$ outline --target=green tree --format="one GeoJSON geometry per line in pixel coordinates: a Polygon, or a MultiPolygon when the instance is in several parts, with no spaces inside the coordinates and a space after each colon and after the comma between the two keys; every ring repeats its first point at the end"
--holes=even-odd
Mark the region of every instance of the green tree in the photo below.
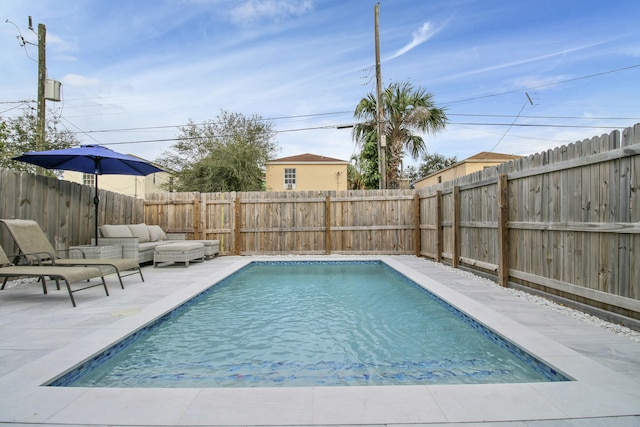
{"type": "MultiPolygon", "coordinates": [[[[4,118],[0,117],[0,167],[5,168],[35,173],[36,166],[23,162],[13,161],[12,158],[20,155],[26,152],[37,150],[36,137],[36,116],[29,111],[25,111],[22,115],[13,117],[4,118]]],[[[58,119],[54,117],[46,119],[46,127],[45,150],[68,148],[80,144],[74,134],[67,130],[59,128],[60,123],[58,119]]],[[[45,170],[45,174],[53,176],[56,171],[45,170]]]]}
{"type": "MultiPolygon", "coordinates": [[[[414,88],[411,83],[392,83],[382,92],[382,101],[384,108],[383,131],[386,136],[387,143],[385,152],[387,161],[386,167],[388,188],[397,188],[399,184],[400,168],[403,156],[407,154],[416,160],[426,149],[426,145],[422,137],[417,133],[435,133],[444,129],[447,121],[445,110],[435,106],[432,94],[421,88],[414,88]]],[[[360,101],[355,110],[354,116],[362,122],[354,127],[353,137],[356,142],[362,146],[374,139],[377,141],[377,105],[376,96],[372,92],[360,101]]]]}
{"type": "Polygon", "coordinates": [[[262,191],[263,171],[268,161],[273,158],[278,150],[277,145],[272,141],[275,135],[271,123],[263,121],[259,116],[246,117],[242,114],[223,111],[214,119],[201,124],[196,124],[191,121],[180,129],[179,141],[170,150],[165,152],[156,162],[176,172],[172,188],[177,191],[221,192],[236,191],[262,191]]]}
{"type": "Polygon", "coordinates": [[[422,162],[418,166],[410,165],[404,168],[402,175],[403,178],[408,179],[411,185],[416,181],[433,173],[457,163],[457,157],[455,156],[448,157],[437,153],[431,154],[427,152],[421,158],[422,162]]]}
{"type": "Polygon", "coordinates": [[[407,179],[409,180],[410,186],[412,186],[414,182],[420,178],[420,177],[417,166],[409,165],[402,170],[402,178],[407,179]]]}
{"type": "Polygon", "coordinates": [[[376,134],[371,132],[364,136],[365,141],[363,143],[359,154],[353,156],[352,161],[354,164],[354,176],[357,176],[357,181],[352,184],[353,189],[378,189],[379,187],[380,174],[378,168],[378,155],[376,134]]]}
{"type": "MultiPolygon", "coordinates": [[[[347,168],[347,174],[348,188],[351,190],[361,190],[366,188],[362,180],[362,175],[358,169],[357,170],[357,165],[349,164],[347,168]]],[[[358,159],[352,158],[352,162],[358,159]]]]}
{"type": "Polygon", "coordinates": [[[436,153],[432,154],[425,152],[421,158],[422,162],[418,165],[418,178],[426,177],[427,176],[442,169],[449,167],[456,163],[458,161],[456,156],[447,157],[441,154],[436,153]]]}

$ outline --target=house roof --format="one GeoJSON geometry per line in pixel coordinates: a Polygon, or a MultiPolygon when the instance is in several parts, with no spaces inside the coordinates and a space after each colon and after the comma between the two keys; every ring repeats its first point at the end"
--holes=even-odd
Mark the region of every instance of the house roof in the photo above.
{"type": "Polygon", "coordinates": [[[416,182],[422,181],[443,173],[443,172],[457,167],[466,163],[505,163],[509,161],[518,159],[523,156],[508,154],[483,151],[460,161],[448,167],[439,170],[417,180],[416,182]]]}
{"type": "Polygon", "coordinates": [[[267,163],[337,163],[348,163],[347,161],[324,156],[307,153],[303,154],[297,155],[272,160],[267,163]]]}
{"type": "Polygon", "coordinates": [[[462,163],[466,161],[476,161],[492,162],[497,161],[504,162],[521,158],[521,156],[509,154],[490,152],[481,152],[465,159],[458,163],[462,163]]]}

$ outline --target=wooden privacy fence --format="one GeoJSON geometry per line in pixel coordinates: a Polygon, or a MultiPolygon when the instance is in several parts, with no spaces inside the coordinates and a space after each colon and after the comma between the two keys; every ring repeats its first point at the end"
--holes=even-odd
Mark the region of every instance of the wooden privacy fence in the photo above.
{"type": "Polygon", "coordinates": [[[185,232],[196,239],[220,239],[222,253],[241,255],[262,254],[389,254],[416,254],[418,222],[418,199],[413,190],[379,190],[375,191],[337,191],[196,193],[157,193],[148,196],[145,202],[145,218],[148,223],[159,224],[169,232],[185,232]]]}
{"type": "Polygon", "coordinates": [[[500,284],[517,283],[637,319],[640,315],[640,125],[632,128],[557,148],[420,191],[421,217],[421,255],[496,274],[500,284]]]}
{"type": "MultiPolygon", "coordinates": [[[[32,219],[38,222],[56,249],[63,251],[74,245],[87,244],[94,233],[95,208],[93,203],[94,197],[94,189],[80,184],[8,169],[0,169],[0,218],[32,219]]],[[[100,202],[99,209],[99,223],[134,223],[143,221],[144,201],[116,193],[99,190],[100,202]]],[[[15,254],[17,250],[6,229],[0,225],[0,242],[8,254],[15,254]]]]}

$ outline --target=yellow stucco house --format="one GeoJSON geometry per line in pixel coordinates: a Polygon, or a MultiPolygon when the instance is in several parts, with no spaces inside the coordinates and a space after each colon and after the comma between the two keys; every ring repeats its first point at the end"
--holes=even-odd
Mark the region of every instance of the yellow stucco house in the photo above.
{"type": "Polygon", "coordinates": [[[426,188],[439,183],[449,181],[457,178],[466,175],[513,160],[521,158],[521,156],[507,154],[488,152],[481,152],[477,154],[431,174],[415,182],[413,187],[416,189],[426,188]]]}
{"type": "Polygon", "coordinates": [[[301,191],[316,190],[320,191],[333,190],[339,191],[347,189],[347,169],[349,162],[320,155],[307,153],[273,160],[266,164],[266,191],[301,191]]]}
{"type": "MultiPolygon", "coordinates": [[[[145,176],[121,175],[100,175],[98,178],[98,187],[103,190],[119,193],[138,198],[144,199],[146,194],[160,192],[168,192],[164,185],[172,181],[172,174],[168,172],[159,172],[145,176]]],[[[62,179],[93,187],[95,186],[95,175],[72,171],[64,171],[62,179]]],[[[156,163],[146,161],[153,164],[156,163]]],[[[138,156],[129,155],[133,157],[138,156]]],[[[160,168],[161,166],[156,164],[160,168]]]]}

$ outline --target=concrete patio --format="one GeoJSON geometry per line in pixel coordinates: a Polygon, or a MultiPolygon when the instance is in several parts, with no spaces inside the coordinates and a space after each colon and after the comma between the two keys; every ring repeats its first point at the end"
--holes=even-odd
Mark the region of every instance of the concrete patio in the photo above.
{"type": "Polygon", "coordinates": [[[0,331],[0,388],[4,391],[0,406],[0,425],[101,426],[222,425],[373,425],[537,427],[627,427],[640,426],[640,342],[636,336],[625,336],[534,302],[515,293],[488,284],[486,280],[427,260],[409,256],[347,257],[233,257],[229,256],[191,265],[187,268],[177,265],[143,268],[144,284],[135,275],[125,278],[125,290],[120,289],[116,278],[108,276],[109,298],[97,288],[75,294],[78,307],[73,308],[65,291],[51,291],[44,296],[39,285],[23,286],[0,291],[0,312],[3,327],[0,331]],[[42,385],[216,282],[251,260],[380,259],[573,378],[572,382],[552,383],[359,387],[321,387],[233,389],[117,389],[48,387],[42,385]]]}

